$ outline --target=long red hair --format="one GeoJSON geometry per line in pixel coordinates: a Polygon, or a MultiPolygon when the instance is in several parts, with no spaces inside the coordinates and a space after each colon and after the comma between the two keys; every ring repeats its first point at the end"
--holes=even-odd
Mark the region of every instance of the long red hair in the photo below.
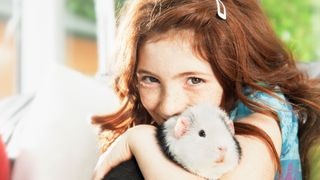
{"type": "MultiPolygon", "coordinates": [[[[312,80],[298,70],[291,55],[277,38],[259,5],[257,0],[222,0],[227,10],[227,20],[223,20],[217,17],[216,1],[212,0],[135,0],[122,11],[125,13],[119,27],[119,44],[116,54],[118,72],[114,80],[114,89],[123,103],[121,107],[117,112],[104,116],[96,116],[92,118],[93,123],[99,125],[102,131],[101,136],[104,150],[121,134],[129,128],[138,124],[152,124],[152,119],[141,103],[137,87],[137,81],[135,76],[139,50],[142,45],[149,39],[171,31],[179,32],[188,31],[192,33],[191,41],[194,53],[200,56],[209,62],[215,75],[222,86],[224,91],[221,106],[229,113],[235,106],[237,100],[241,101],[252,110],[270,116],[279,121],[276,112],[269,108],[251,100],[243,93],[243,89],[247,87],[273,95],[272,91],[277,85],[293,106],[299,117],[299,129],[300,151],[304,178],[308,177],[309,170],[308,161],[308,149],[319,139],[320,127],[320,93],[319,80],[312,80]],[[269,86],[261,86],[258,82],[262,82],[269,86]]],[[[255,136],[265,142],[273,155],[275,164],[280,171],[279,158],[270,137],[260,129],[251,125],[235,123],[236,134],[255,136]]]]}

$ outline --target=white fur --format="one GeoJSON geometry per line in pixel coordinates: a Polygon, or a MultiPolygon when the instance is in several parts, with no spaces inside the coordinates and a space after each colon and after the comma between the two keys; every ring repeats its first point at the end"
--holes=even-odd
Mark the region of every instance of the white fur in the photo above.
{"type": "Polygon", "coordinates": [[[203,104],[188,108],[188,109],[180,115],[186,117],[191,120],[190,126],[186,134],[180,138],[176,138],[174,134],[174,128],[178,117],[173,117],[166,121],[164,125],[165,127],[166,141],[169,146],[169,150],[174,154],[174,159],[180,164],[188,170],[203,177],[211,179],[216,179],[220,177],[225,173],[233,169],[237,166],[239,159],[239,153],[237,149],[236,144],[229,129],[223,121],[221,116],[228,119],[228,117],[224,111],[217,107],[206,104],[203,104]],[[219,156],[217,148],[219,146],[225,146],[227,149],[224,162],[218,164],[214,163],[219,156]],[[202,128],[206,133],[206,137],[201,137],[197,134],[202,128]]]}

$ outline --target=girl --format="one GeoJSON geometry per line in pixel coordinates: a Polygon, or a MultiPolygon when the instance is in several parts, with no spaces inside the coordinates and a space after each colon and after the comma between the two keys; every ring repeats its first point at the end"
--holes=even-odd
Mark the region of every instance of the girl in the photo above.
{"type": "Polygon", "coordinates": [[[108,149],[101,157],[97,165],[95,179],[102,178],[111,168],[134,155],[145,178],[150,179],[195,179],[200,178],[175,165],[163,156],[154,138],[155,126],[162,123],[169,117],[181,113],[186,107],[204,102],[219,106],[229,113],[235,122],[236,136],[240,143],[243,153],[241,161],[237,168],[223,176],[222,179],[297,179],[308,178],[309,169],[308,162],[308,148],[315,144],[318,139],[320,130],[320,94],[319,81],[312,80],[298,70],[292,57],[275,35],[256,0],[135,0],[127,7],[125,16],[120,26],[119,39],[120,44],[117,55],[119,73],[115,77],[114,88],[123,103],[120,109],[111,115],[94,117],[93,122],[101,127],[102,151],[108,149]]]}

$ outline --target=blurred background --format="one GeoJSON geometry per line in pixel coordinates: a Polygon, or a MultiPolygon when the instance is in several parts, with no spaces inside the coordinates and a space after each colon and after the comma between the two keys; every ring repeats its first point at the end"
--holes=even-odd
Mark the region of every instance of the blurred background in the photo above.
{"type": "MultiPolygon", "coordinates": [[[[0,0],[0,100],[6,97],[14,95],[35,92],[44,75],[50,67],[52,63],[58,63],[81,72],[90,76],[107,73],[107,67],[108,55],[112,47],[112,43],[115,31],[115,18],[118,14],[119,10],[126,0],[23,0],[0,0]]],[[[293,52],[296,59],[301,62],[311,62],[320,60],[320,0],[260,0],[260,1],[274,28],[277,34],[287,45],[293,52]]]]}

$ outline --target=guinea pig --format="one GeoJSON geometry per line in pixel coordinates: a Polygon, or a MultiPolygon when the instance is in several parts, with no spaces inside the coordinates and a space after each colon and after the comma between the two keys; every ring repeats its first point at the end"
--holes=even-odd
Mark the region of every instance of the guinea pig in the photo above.
{"type": "Polygon", "coordinates": [[[235,168],[239,163],[241,155],[241,149],[238,142],[234,136],[234,130],[233,123],[224,111],[218,107],[206,104],[202,104],[188,108],[181,114],[179,116],[171,117],[157,129],[157,138],[162,150],[166,156],[190,172],[209,179],[217,179],[227,172],[235,168]]]}
{"type": "MultiPolygon", "coordinates": [[[[235,168],[240,161],[241,153],[241,149],[238,142],[234,137],[234,132],[233,123],[224,111],[218,107],[206,104],[201,104],[188,108],[178,116],[173,116],[157,128],[156,136],[159,145],[165,155],[171,160],[190,172],[202,177],[209,179],[216,179],[220,177],[225,173],[235,168]]],[[[132,179],[137,180],[144,179],[136,161],[134,157],[133,158],[120,164],[114,168],[103,178],[104,180],[123,179],[132,179]]]]}

